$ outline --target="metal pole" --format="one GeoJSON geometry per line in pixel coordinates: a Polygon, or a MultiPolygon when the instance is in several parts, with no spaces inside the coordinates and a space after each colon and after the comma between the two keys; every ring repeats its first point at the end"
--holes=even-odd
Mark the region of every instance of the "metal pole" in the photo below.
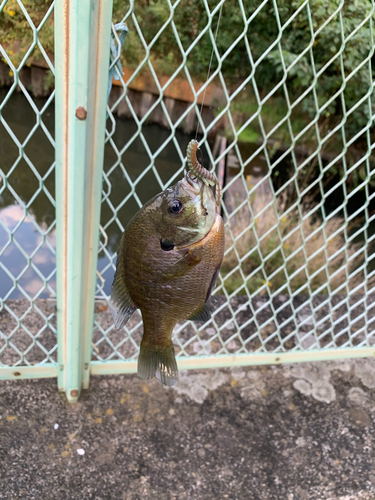
{"type": "Polygon", "coordinates": [[[55,11],[56,120],[56,209],[57,231],[57,294],[59,389],[65,391],[69,402],[77,401],[82,387],[88,388],[93,324],[98,242],[106,112],[106,94],[108,81],[112,0],[56,0],[55,11]]]}

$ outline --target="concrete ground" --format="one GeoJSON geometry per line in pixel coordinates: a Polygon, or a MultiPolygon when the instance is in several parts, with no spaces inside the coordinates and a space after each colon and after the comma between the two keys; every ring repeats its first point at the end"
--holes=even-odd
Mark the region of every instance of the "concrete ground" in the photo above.
{"type": "Polygon", "coordinates": [[[90,390],[84,391],[78,404],[72,406],[56,390],[56,380],[9,381],[0,383],[0,498],[30,500],[136,500],[140,499],[183,500],[275,500],[340,500],[375,499],[374,443],[375,393],[375,364],[370,359],[295,365],[181,373],[180,382],[173,388],[166,389],[156,380],[143,382],[134,375],[124,376],[92,377],[90,390]]]}

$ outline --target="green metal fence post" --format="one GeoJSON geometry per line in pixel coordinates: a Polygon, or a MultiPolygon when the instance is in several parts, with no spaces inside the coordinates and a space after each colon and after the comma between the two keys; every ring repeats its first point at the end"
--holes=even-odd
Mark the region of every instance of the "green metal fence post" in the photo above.
{"type": "Polygon", "coordinates": [[[77,401],[81,388],[88,386],[93,324],[102,176],[106,111],[106,94],[108,81],[112,0],[56,0],[55,12],[56,120],[56,208],[57,230],[57,282],[59,389],[65,391],[69,402],[77,401]]]}

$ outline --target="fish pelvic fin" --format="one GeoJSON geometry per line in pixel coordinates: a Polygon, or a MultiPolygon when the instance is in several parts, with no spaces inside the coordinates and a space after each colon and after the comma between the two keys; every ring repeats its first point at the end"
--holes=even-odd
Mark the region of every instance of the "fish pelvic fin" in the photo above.
{"type": "Polygon", "coordinates": [[[141,343],[138,361],[138,376],[142,379],[149,379],[154,377],[154,376],[166,386],[173,386],[178,380],[178,370],[173,345],[166,347],[160,347],[147,345],[141,343]]]}

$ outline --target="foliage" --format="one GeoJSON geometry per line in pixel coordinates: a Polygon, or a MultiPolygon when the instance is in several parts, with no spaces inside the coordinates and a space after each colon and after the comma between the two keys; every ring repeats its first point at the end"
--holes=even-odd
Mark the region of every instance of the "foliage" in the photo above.
{"type": "MultiPolygon", "coordinates": [[[[304,92],[304,96],[291,118],[294,129],[296,116],[325,119],[327,131],[341,122],[345,123],[345,131],[351,136],[355,135],[370,121],[375,109],[374,96],[364,97],[370,93],[375,73],[369,61],[363,64],[373,50],[371,24],[365,20],[370,14],[372,6],[368,0],[354,0],[350,2],[335,0],[311,0],[307,3],[297,0],[278,0],[276,13],[273,2],[266,2],[261,9],[259,0],[225,0],[216,43],[219,56],[227,55],[220,63],[225,81],[231,92],[254,71],[254,76],[240,96],[237,104],[243,106],[245,100],[256,104],[255,91],[264,97],[277,87],[274,97],[292,102],[304,92]]],[[[129,1],[114,0],[113,17],[116,22],[125,19],[130,29],[123,53],[123,63],[129,66],[147,65],[147,55],[159,74],[171,74],[179,69],[186,58],[186,69],[194,77],[205,81],[212,52],[212,43],[209,33],[200,36],[210,19],[209,15],[217,6],[217,0],[182,0],[171,4],[166,0],[136,0],[133,12],[129,1]]],[[[19,64],[33,41],[33,34],[21,7],[16,0],[8,0],[0,16],[0,38],[14,64],[19,64]]],[[[23,4],[35,25],[39,26],[52,0],[24,0],[23,4]]],[[[51,15],[39,34],[39,39],[46,51],[53,52],[53,19],[51,15]]],[[[248,134],[244,134],[245,140],[256,141],[257,128],[251,125],[248,134]]],[[[26,63],[31,64],[40,54],[36,47],[26,63]]],[[[219,17],[217,10],[210,27],[215,32],[219,17]]],[[[219,66],[216,52],[212,62],[212,72],[219,66]]],[[[278,133],[287,134],[287,127],[283,124],[278,133]]],[[[266,102],[272,109],[272,98],[266,102]]]]}
{"type": "MultiPolygon", "coordinates": [[[[339,0],[309,0],[309,10],[303,9],[283,32],[280,46],[271,51],[268,58],[272,66],[272,77],[280,80],[284,74],[284,66],[288,69],[288,90],[298,94],[312,87],[316,76],[315,96],[311,90],[302,101],[302,109],[313,116],[317,113],[317,107],[325,107],[322,113],[327,118],[333,116],[339,119],[363,97],[370,93],[371,82],[375,73],[369,69],[369,63],[361,65],[371,53],[372,48],[371,43],[372,37],[370,21],[360,25],[371,12],[371,3],[366,0],[359,0],[344,3],[341,9],[339,0]],[[311,30],[316,34],[312,39],[311,30]],[[305,50],[313,42],[311,49],[305,50]],[[324,26],[327,19],[331,20],[324,26]],[[304,57],[299,56],[305,51],[304,57]]],[[[367,124],[370,118],[371,109],[366,101],[348,117],[346,125],[350,132],[354,133],[367,124]]],[[[280,1],[280,11],[281,22],[286,22],[302,3],[298,0],[290,1],[280,1]]],[[[371,19],[375,21],[374,14],[371,19]]]]}
{"type": "MultiPolygon", "coordinates": [[[[255,80],[259,91],[265,94],[282,81],[286,72],[285,85],[279,85],[278,94],[289,93],[291,100],[303,92],[308,91],[302,102],[302,110],[312,116],[317,114],[317,106],[323,108],[322,115],[340,117],[369,92],[373,74],[369,69],[369,63],[360,65],[370,55],[372,35],[369,21],[360,26],[371,11],[371,2],[360,0],[345,2],[341,9],[339,0],[312,0],[298,12],[302,2],[298,0],[279,0],[277,15],[272,2],[268,2],[252,19],[247,28],[246,22],[259,8],[259,0],[244,0],[244,17],[237,0],[225,0],[216,44],[220,57],[231,47],[230,55],[222,61],[222,72],[228,85],[234,85],[247,77],[255,65],[255,80]],[[283,26],[282,35],[278,41],[280,31],[277,21],[278,15],[283,26]],[[248,55],[245,40],[251,51],[251,61],[248,55]]],[[[171,26],[171,12],[166,0],[137,1],[134,13],[146,43],[151,44],[150,55],[156,66],[162,66],[164,72],[172,73],[183,60],[176,38],[171,26]]],[[[203,1],[199,0],[182,0],[173,12],[173,21],[182,47],[186,52],[209,22],[203,1]]],[[[196,48],[187,54],[187,67],[194,76],[205,80],[212,50],[212,41],[207,33],[199,41],[196,48]]],[[[145,57],[146,52],[133,18],[129,17],[130,34],[125,51],[127,63],[137,64],[145,57]]],[[[370,108],[367,101],[347,117],[347,126],[355,131],[367,124],[370,118],[370,108]]],[[[114,7],[123,15],[125,2],[117,1],[114,7]]],[[[217,0],[207,0],[211,12],[217,4],[217,0]]],[[[215,15],[211,26],[214,33],[218,19],[215,15]]],[[[213,62],[213,71],[217,66],[216,53],[213,62]]]]}
{"type": "MultiPolygon", "coordinates": [[[[1,43],[6,49],[9,58],[16,67],[21,63],[33,42],[34,35],[29,23],[19,3],[15,0],[9,0],[0,14],[0,37],[1,43]]],[[[29,16],[32,22],[37,27],[40,25],[51,4],[51,0],[23,0],[23,5],[29,16]]],[[[54,35],[53,16],[50,16],[38,34],[38,39],[47,53],[53,54],[54,49],[54,35]]],[[[36,46],[29,56],[26,63],[29,67],[35,60],[41,59],[42,55],[36,46]]]]}

